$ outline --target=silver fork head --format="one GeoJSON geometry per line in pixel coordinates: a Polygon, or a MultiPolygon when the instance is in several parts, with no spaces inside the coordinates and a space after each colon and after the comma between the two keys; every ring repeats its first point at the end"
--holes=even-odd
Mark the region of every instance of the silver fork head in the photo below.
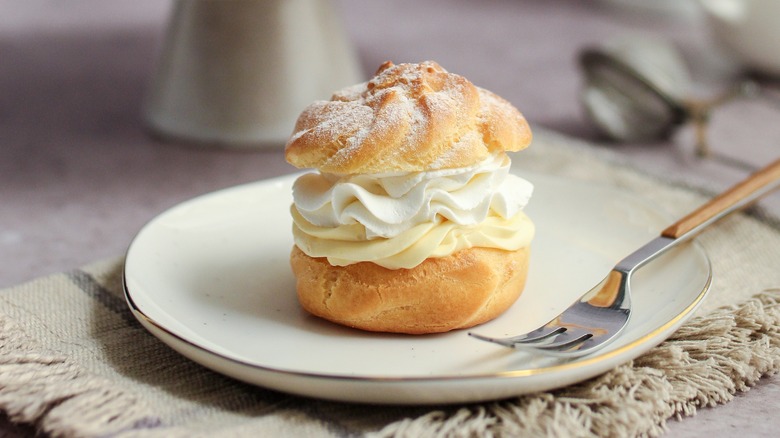
{"type": "Polygon", "coordinates": [[[601,282],[557,317],[543,326],[521,335],[500,338],[484,336],[472,332],[468,334],[477,339],[508,347],[563,357],[573,357],[585,355],[602,346],[617,335],[625,326],[630,315],[630,297],[629,282],[630,272],[615,269],[601,282]]]}

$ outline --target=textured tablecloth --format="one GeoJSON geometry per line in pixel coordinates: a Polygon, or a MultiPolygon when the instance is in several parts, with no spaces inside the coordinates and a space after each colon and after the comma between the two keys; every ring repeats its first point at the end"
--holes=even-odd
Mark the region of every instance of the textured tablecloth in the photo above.
{"type": "MultiPolygon", "coordinates": [[[[216,149],[197,149],[156,142],[147,136],[140,118],[141,103],[156,62],[170,4],[153,0],[127,2],[71,1],[65,9],[55,2],[43,0],[11,0],[0,4],[0,257],[0,288],[122,254],[133,235],[150,218],[173,204],[208,191],[291,172],[278,149],[239,154],[216,149]]],[[[401,0],[381,3],[341,0],[345,24],[367,73],[384,60],[405,61],[435,59],[450,70],[466,75],[476,83],[500,94],[519,106],[535,128],[541,126],[596,141],[597,135],[583,118],[577,99],[581,78],[575,60],[577,51],[586,45],[630,33],[662,35],[680,44],[698,79],[721,79],[702,21],[641,14],[600,7],[596,2],[490,0],[482,2],[401,0]]],[[[604,145],[599,141],[594,149],[613,149],[638,169],[687,186],[721,190],[747,173],[719,160],[698,160],[691,152],[690,132],[684,128],[676,138],[651,144],[604,145]]],[[[777,109],[760,102],[737,102],[714,113],[710,131],[716,153],[758,165],[777,157],[780,134],[777,109]]],[[[672,436],[729,436],[735,430],[751,435],[775,433],[780,388],[777,379],[762,379],[757,387],[728,405],[700,412],[696,417],[671,423],[672,436]]],[[[761,205],[779,214],[780,196],[766,199],[761,205]]],[[[750,253],[737,252],[735,263],[749,264],[750,253]]]]}

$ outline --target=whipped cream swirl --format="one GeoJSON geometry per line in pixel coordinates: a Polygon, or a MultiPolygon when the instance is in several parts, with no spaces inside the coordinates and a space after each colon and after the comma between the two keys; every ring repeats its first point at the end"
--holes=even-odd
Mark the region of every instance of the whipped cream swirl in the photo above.
{"type": "Polygon", "coordinates": [[[532,183],[509,173],[511,161],[504,152],[492,155],[483,162],[468,167],[421,172],[380,174],[336,175],[324,173],[304,174],[293,184],[293,211],[295,244],[311,257],[328,257],[331,264],[340,265],[370,261],[392,269],[413,267],[429,257],[444,257],[460,249],[477,246],[515,250],[529,243],[533,233],[533,226],[521,211],[530,199],[533,189],[532,183]],[[531,230],[521,233],[513,233],[524,227],[531,230]]]}

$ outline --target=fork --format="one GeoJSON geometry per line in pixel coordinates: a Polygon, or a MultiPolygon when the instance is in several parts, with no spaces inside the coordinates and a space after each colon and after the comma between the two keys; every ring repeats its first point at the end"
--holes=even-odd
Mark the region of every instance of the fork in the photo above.
{"type": "Polygon", "coordinates": [[[484,336],[473,332],[468,333],[471,337],[504,346],[563,358],[583,356],[597,350],[616,338],[626,326],[631,314],[631,277],[638,269],[675,246],[690,239],[708,226],[727,215],[746,206],[780,186],[780,158],[703,205],[665,229],[655,238],[617,263],[603,280],[555,318],[541,327],[525,334],[501,338],[484,336]]]}

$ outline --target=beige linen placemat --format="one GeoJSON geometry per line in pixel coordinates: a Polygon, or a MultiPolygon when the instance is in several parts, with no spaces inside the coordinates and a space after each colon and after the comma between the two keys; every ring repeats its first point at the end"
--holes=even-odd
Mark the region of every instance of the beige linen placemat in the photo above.
{"type": "MultiPolygon", "coordinates": [[[[775,219],[756,210],[727,218],[698,238],[712,259],[714,276],[711,292],[698,314],[666,342],[637,359],[589,381],[563,389],[494,402],[438,407],[371,406],[310,399],[247,385],[210,371],[176,354],[143,329],[128,311],[121,290],[122,259],[109,260],[0,291],[0,407],[14,421],[28,423],[53,436],[302,436],[481,436],[485,435],[614,436],[657,435],[663,432],[666,419],[694,414],[697,408],[726,402],[765,375],[780,369],[780,289],[780,276],[780,227],[775,219]]],[[[515,158],[516,166],[569,177],[612,184],[651,199],[675,217],[704,201],[709,195],[679,184],[669,185],[624,165],[612,154],[549,132],[537,136],[534,147],[515,158]]]]}

